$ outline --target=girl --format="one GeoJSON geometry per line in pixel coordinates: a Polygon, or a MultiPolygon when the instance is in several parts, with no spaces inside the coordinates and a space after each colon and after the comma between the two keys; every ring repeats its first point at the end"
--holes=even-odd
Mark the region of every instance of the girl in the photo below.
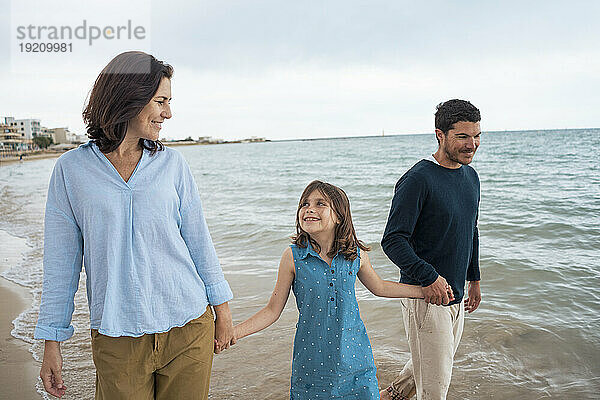
{"type": "Polygon", "coordinates": [[[372,294],[383,297],[404,297],[423,298],[421,287],[382,280],[374,271],[367,254],[369,248],[357,239],[351,218],[349,201],[344,191],[328,183],[313,181],[306,188],[301,196],[296,216],[296,233],[293,237],[293,244],[285,250],[280,261],[277,282],[268,304],[253,316],[234,328],[234,338],[239,339],[268,327],[278,319],[287,301],[291,287],[296,298],[299,315],[294,343],[291,384],[291,400],[308,399],[380,399],[375,365],[369,340],[360,315],[355,293],[355,281],[357,276],[372,294]]]}

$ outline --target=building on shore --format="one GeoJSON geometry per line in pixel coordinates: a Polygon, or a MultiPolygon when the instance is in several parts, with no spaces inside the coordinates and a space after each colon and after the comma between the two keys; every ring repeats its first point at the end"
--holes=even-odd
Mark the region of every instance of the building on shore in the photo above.
{"type": "Polygon", "coordinates": [[[35,137],[46,137],[54,139],[53,138],[53,134],[51,129],[41,126],[40,133],[35,137]]]}
{"type": "Polygon", "coordinates": [[[202,136],[198,138],[198,143],[205,144],[220,144],[225,142],[223,139],[215,138],[208,136],[202,136]]]}
{"type": "Polygon", "coordinates": [[[51,135],[53,139],[54,144],[79,144],[87,142],[90,139],[84,134],[78,135],[73,132],[69,131],[68,127],[60,127],[56,128],[52,128],[47,130],[51,135]]]}
{"type": "Polygon", "coordinates": [[[39,119],[16,119],[12,117],[6,117],[4,122],[10,126],[16,128],[21,137],[27,140],[30,140],[38,136],[42,136],[42,129],[41,124],[39,119]]]}
{"type": "Polygon", "coordinates": [[[53,139],[54,144],[68,144],[72,143],[75,135],[69,131],[67,127],[60,127],[56,128],[47,129],[53,139]]]}
{"type": "Polygon", "coordinates": [[[0,152],[24,151],[31,150],[33,146],[32,140],[26,140],[18,128],[10,123],[15,121],[9,117],[7,118],[0,118],[0,152]]]}
{"type": "Polygon", "coordinates": [[[250,138],[244,139],[241,140],[241,143],[250,143],[259,142],[263,142],[268,141],[263,137],[251,136],[250,138]]]}

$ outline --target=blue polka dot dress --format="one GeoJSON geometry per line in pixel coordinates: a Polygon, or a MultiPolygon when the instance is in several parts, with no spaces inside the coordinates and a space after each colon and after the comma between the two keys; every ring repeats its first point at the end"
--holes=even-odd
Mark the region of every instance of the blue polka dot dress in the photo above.
{"type": "Polygon", "coordinates": [[[307,248],[291,245],[295,266],[295,277],[292,288],[296,299],[299,315],[294,343],[291,384],[291,400],[340,399],[354,399],[359,400],[380,399],[376,376],[376,370],[371,347],[364,324],[361,319],[355,293],[356,276],[360,266],[359,256],[353,261],[346,260],[339,252],[334,258],[330,267],[309,245],[307,248]]]}

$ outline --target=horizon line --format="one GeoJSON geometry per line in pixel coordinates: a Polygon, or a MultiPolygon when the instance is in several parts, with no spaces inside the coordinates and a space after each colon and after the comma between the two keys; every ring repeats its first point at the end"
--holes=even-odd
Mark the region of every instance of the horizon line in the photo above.
{"type": "MultiPolygon", "coordinates": [[[[382,135],[381,134],[373,135],[342,136],[319,137],[311,138],[274,139],[269,139],[264,137],[266,141],[273,142],[303,141],[326,140],[344,139],[367,138],[376,138],[387,137],[404,136],[427,135],[435,134],[432,132],[425,132],[423,133],[398,133],[382,135]]],[[[513,130],[498,130],[482,131],[482,133],[503,133],[526,132],[539,132],[562,131],[576,131],[595,130],[599,130],[600,126],[596,128],[589,127],[585,128],[561,128],[539,129],[513,130]]],[[[244,140],[242,139],[234,139],[237,140],[244,140]]]]}

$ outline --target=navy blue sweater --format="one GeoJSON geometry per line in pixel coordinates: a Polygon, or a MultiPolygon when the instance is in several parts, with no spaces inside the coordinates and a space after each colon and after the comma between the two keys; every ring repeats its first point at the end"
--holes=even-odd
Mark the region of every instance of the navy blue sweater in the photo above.
{"type": "Polygon", "coordinates": [[[462,166],[457,169],[446,168],[428,160],[421,160],[402,176],[397,182],[388,220],[381,245],[385,253],[401,270],[401,278],[400,282],[425,286],[432,284],[439,275],[443,276],[453,288],[455,299],[451,304],[457,303],[463,300],[465,280],[474,281],[480,280],[479,261],[479,237],[477,225],[480,190],[479,178],[475,170],[469,166],[462,166]]]}

